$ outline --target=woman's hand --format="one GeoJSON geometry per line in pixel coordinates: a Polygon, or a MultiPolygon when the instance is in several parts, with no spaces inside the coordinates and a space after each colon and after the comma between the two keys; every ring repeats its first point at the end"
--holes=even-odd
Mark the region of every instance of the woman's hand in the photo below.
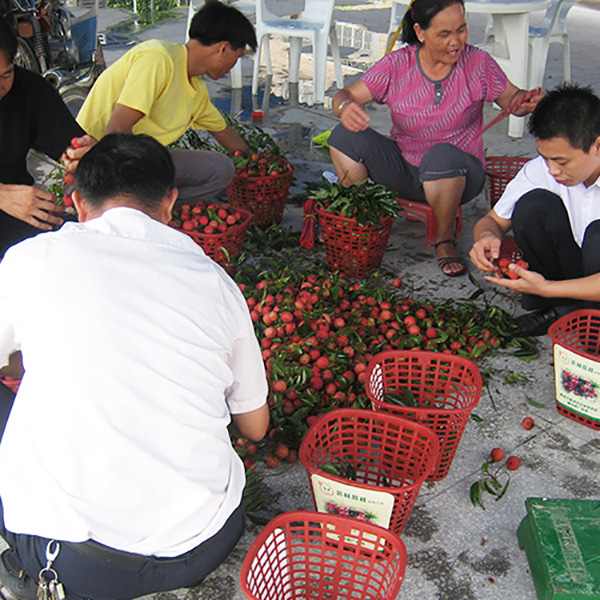
{"type": "Polygon", "coordinates": [[[364,109],[364,108],[354,101],[350,100],[342,107],[340,118],[341,122],[347,130],[354,132],[365,131],[368,127],[370,122],[370,118],[364,109]]]}
{"type": "Polygon", "coordinates": [[[524,116],[530,114],[534,110],[538,103],[544,96],[544,94],[540,88],[536,88],[532,90],[518,90],[513,97],[507,108],[509,113],[518,116],[524,116]]]}
{"type": "Polygon", "coordinates": [[[519,89],[510,82],[508,82],[505,91],[496,99],[496,103],[505,111],[510,114],[517,116],[524,116],[530,114],[535,108],[538,102],[545,96],[540,87],[532,90],[523,90],[519,89]]]}
{"type": "Polygon", "coordinates": [[[364,109],[364,105],[374,100],[367,86],[362,80],[358,80],[353,84],[337,92],[333,100],[333,108],[334,114],[338,116],[343,126],[350,131],[355,132],[365,131],[369,126],[370,118],[364,109]]]}

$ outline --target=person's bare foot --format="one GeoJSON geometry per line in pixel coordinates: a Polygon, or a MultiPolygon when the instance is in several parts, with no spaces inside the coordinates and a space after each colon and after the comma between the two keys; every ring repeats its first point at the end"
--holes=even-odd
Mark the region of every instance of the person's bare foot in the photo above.
{"type": "Polygon", "coordinates": [[[466,272],[467,268],[464,258],[456,251],[456,240],[450,239],[438,241],[434,245],[439,267],[444,274],[451,277],[459,276],[466,272]]]}

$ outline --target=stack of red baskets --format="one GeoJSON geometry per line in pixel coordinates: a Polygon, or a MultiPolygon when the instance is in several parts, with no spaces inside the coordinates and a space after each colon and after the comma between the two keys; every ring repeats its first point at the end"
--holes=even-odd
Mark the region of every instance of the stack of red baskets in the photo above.
{"type": "Polygon", "coordinates": [[[394,415],[366,410],[348,408],[333,410],[320,416],[304,437],[300,446],[299,457],[308,474],[315,506],[318,511],[355,517],[364,521],[373,521],[399,535],[406,524],[422,485],[435,466],[438,453],[438,444],[435,434],[426,427],[394,415]],[[327,463],[334,464],[339,461],[343,464],[350,465],[356,476],[356,481],[333,474],[322,467],[327,463]],[[378,513],[368,514],[363,509],[370,506],[382,508],[378,513]],[[324,490],[322,483],[323,479],[328,482],[324,490]],[[349,492],[350,501],[344,499],[349,492]]]}
{"type": "Polygon", "coordinates": [[[378,267],[381,263],[394,221],[394,216],[385,216],[380,219],[381,225],[375,226],[369,223],[360,226],[356,219],[342,216],[329,212],[321,208],[317,208],[318,215],[329,266],[334,270],[338,270],[351,277],[364,278],[372,270],[378,267]]]}
{"type": "Polygon", "coordinates": [[[263,529],[250,548],[242,566],[240,582],[243,593],[249,600],[356,600],[395,600],[403,581],[407,559],[404,543],[394,534],[380,527],[343,517],[304,511],[296,511],[277,516],[263,529]]]}
{"type": "Polygon", "coordinates": [[[285,204],[287,200],[292,179],[296,168],[282,157],[279,161],[287,169],[282,173],[274,173],[264,176],[248,176],[245,172],[237,173],[227,187],[227,195],[229,202],[232,206],[250,211],[254,215],[253,226],[262,227],[281,222],[285,204]]]}
{"type": "Polygon", "coordinates": [[[435,468],[429,476],[428,480],[441,480],[447,475],[472,409],[478,404],[482,389],[482,377],[474,362],[459,356],[423,351],[389,351],[374,356],[367,368],[365,382],[367,395],[372,402],[374,409],[399,416],[424,425],[437,435],[440,447],[435,468]],[[410,391],[415,399],[416,407],[396,405],[385,401],[386,392],[399,394],[405,389],[410,391]]]}

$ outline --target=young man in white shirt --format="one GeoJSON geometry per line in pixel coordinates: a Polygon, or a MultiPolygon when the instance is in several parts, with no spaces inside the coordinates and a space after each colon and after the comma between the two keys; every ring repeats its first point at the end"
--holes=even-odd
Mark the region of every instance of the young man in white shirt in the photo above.
{"type": "Polygon", "coordinates": [[[65,224],[59,231],[43,234],[10,248],[0,266],[0,279],[11,283],[0,288],[0,365],[5,365],[12,354],[21,351],[25,373],[14,403],[4,387],[0,396],[0,414],[7,418],[0,428],[0,532],[11,548],[0,556],[0,580],[19,598],[32,598],[33,581],[46,564],[49,540],[61,544],[53,565],[69,599],[94,598],[123,599],[196,584],[224,560],[243,532],[244,520],[241,499],[245,481],[243,465],[231,445],[227,426],[233,421],[243,436],[260,441],[268,427],[267,387],[261,354],[243,296],[234,281],[187,236],[167,226],[178,189],[173,187],[174,167],[168,151],[151,137],[112,133],[101,140],[79,163],[73,197],[81,222],[65,224]],[[39,305],[54,307],[59,320],[53,320],[39,305]]]}
{"type": "Polygon", "coordinates": [[[476,267],[487,273],[497,273],[495,261],[499,256],[501,241],[511,228],[529,269],[511,265],[518,279],[504,279],[488,275],[486,280],[523,294],[522,307],[529,312],[514,320],[525,335],[544,335],[551,323],[559,317],[581,307],[600,307],[600,98],[589,88],[566,84],[548,93],[535,109],[529,124],[529,130],[535,136],[540,157],[528,162],[510,183],[494,208],[475,225],[474,242],[470,255],[476,267]]]}

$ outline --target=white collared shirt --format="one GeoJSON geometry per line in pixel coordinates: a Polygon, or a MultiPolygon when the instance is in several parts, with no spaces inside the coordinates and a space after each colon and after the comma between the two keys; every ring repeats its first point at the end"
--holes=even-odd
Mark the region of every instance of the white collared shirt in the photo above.
{"type": "Polygon", "coordinates": [[[120,550],[158,556],[179,556],[218,532],[241,500],[245,471],[229,440],[227,429],[231,414],[253,411],[265,403],[267,388],[263,363],[244,298],[234,281],[187,236],[131,208],[115,208],[87,223],[67,223],[57,232],[41,234],[10,249],[0,266],[0,366],[14,350],[22,350],[26,371],[0,446],[0,490],[7,530],[74,542],[91,539],[120,550]]]}
{"type": "Polygon", "coordinates": [[[562,199],[568,214],[574,239],[581,247],[586,228],[591,222],[600,219],[600,178],[588,188],[582,183],[575,186],[566,186],[558,183],[550,174],[545,160],[540,156],[525,164],[516,176],[507,186],[503,194],[494,208],[495,213],[501,218],[511,220],[516,203],[524,194],[534,189],[541,188],[554,193],[562,199]]]}

